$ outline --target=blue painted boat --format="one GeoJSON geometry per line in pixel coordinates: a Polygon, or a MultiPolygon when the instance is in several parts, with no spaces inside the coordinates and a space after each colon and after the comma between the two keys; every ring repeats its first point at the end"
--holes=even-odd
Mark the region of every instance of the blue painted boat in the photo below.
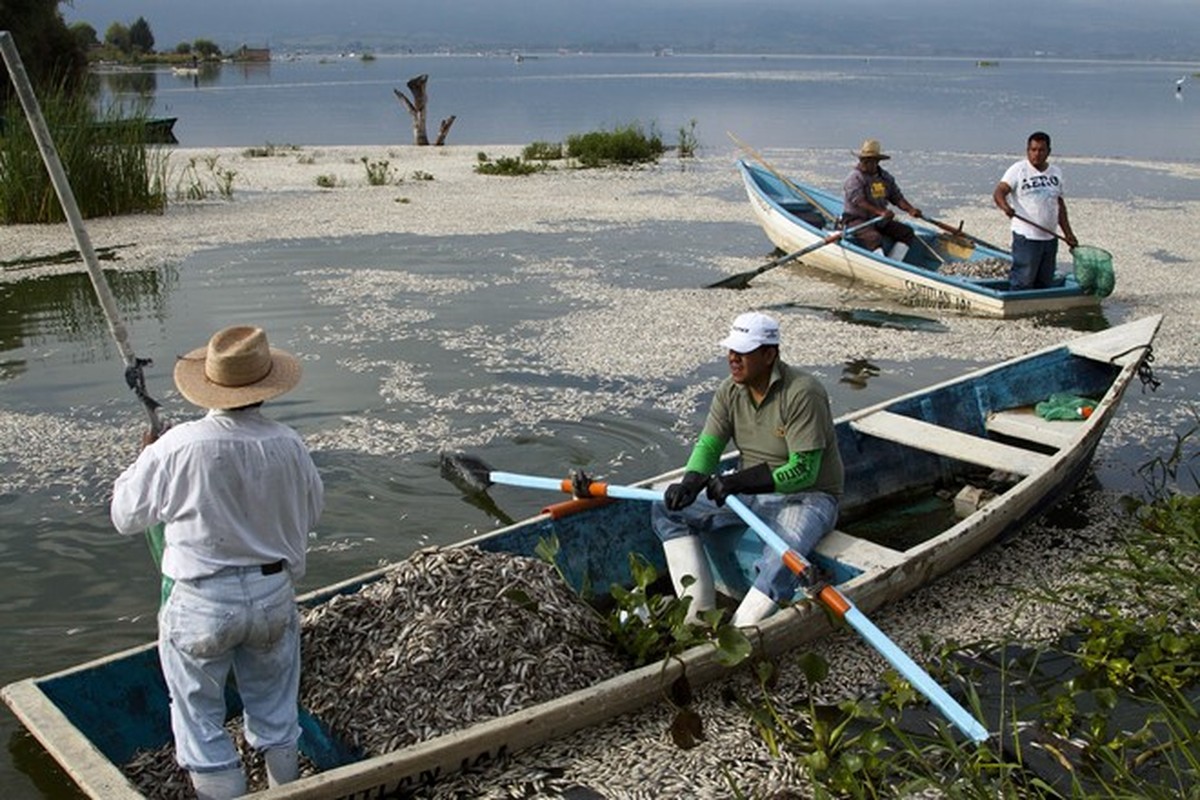
{"type": "MultiPolygon", "coordinates": [[[[1071,270],[1058,274],[1055,285],[1044,289],[1010,290],[1006,267],[998,272],[990,268],[981,276],[972,275],[971,265],[1011,265],[1011,253],[962,235],[955,235],[906,219],[918,237],[901,262],[865,249],[850,238],[819,248],[797,260],[798,264],[887,289],[898,294],[904,303],[918,308],[942,309],[970,315],[1005,318],[1099,306],[1100,297],[1080,286],[1071,270]]],[[[789,180],[775,172],[741,160],[737,164],[756,219],[772,243],[785,253],[793,253],[821,242],[835,231],[835,223],[843,213],[842,198],[802,182],[789,180]]]]}
{"type": "MultiPolygon", "coordinates": [[[[1088,468],[1095,449],[1129,385],[1140,376],[1162,317],[1151,316],[1007,361],[840,417],[836,435],[848,475],[839,529],[824,538],[812,558],[865,614],[906,594],[954,568],[1000,536],[1020,529],[1068,494],[1088,468]],[[1095,408],[1087,418],[1053,422],[1034,412],[1036,405],[1061,392],[1089,399],[1095,408]],[[899,508],[922,510],[919,525],[896,526],[899,508]]],[[[659,701],[664,684],[684,673],[695,686],[727,675],[710,645],[689,649],[680,660],[636,669],[572,694],[372,758],[357,758],[319,719],[304,711],[302,749],[320,770],[317,774],[260,794],[265,798],[355,798],[399,796],[407,789],[464,768],[484,766],[514,752],[659,701]]],[[[3,700],[88,796],[107,800],[142,797],[119,769],[139,748],[156,749],[170,741],[167,697],[153,643],[2,688],[3,700]]],[[[559,565],[574,587],[628,584],[628,555],[635,551],[665,570],[660,544],[649,527],[649,505],[643,502],[573,503],[461,543],[491,551],[533,555],[540,540],[554,535],[560,543],[559,565]]],[[[750,530],[730,527],[708,542],[719,590],[733,599],[745,593],[761,545],[750,530]]],[[[824,609],[802,596],[761,624],[761,647],[779,654],[829,632],[832,622],[824,609]]],[[[383,568],[303,596],[300,602],[310,606],[380,579],[383,568]]],[[[638,484],[660,488],[683,472],[678,469],[638,484]]]]}

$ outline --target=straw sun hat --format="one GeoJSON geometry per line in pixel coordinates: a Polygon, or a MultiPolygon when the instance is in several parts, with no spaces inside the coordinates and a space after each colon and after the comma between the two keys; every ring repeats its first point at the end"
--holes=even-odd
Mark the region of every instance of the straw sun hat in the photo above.
{"type": "Polygon", "coordinates": [[[878,139],[866,139],[863,143],[860,151],[856,154],[858,158],[871,158],[881,160],[887,160],[891,157],[881,152],[881,145],[878,139]]]}
{"type": "Polygon", "coordinates": [[[206,346],[192,351],[178,358],[174,372],[175,385],[186,399],[197,406],[210,409],[231,409],[254,404],[283,394],[295,387],[300,380],[301,368],[298,359],[289,353],[270,347],[265,332],[259,327],[238,325],[224,328],[213,335],[206,346]]]}

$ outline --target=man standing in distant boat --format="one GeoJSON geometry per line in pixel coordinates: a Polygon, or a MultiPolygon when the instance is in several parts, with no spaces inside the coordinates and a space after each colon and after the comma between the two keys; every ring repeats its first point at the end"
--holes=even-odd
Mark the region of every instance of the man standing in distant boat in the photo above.
{"type": "MultiPolygon", "coordinates": [[[[779,322],[762,312],[739,314],[721,345],[726,349],[730,375],[717,387],[701,434],[689,458],[681,481],[666,488],[663,501],[652,504],[651,522],[663,545],[668,567],[678,598],[691,597],[687,619],[695,621],[700,613],[715,608],[715,584],[701,537],[722,527],[744,523],[724,501],[735,494],[796,551],[806,557],[836,522],[844,476],[828,395],[815,377],[784,363],[779,356],[779,322]],[[740,470],[722,474],[717,472],[723,451],[731,439],[740,452],[740,470]],[[685,576],[694,581],[685,587],[685,576]]],[[[779,603],[791,601],[800,582],[771,547],[765,545],[755,565],[756,576],[752,587],[735,611],[731,622],[738,626],[752,626],[773,613],[779,603]]]]}
{"type": "Polygon", "coordinates": [[[893,176],[879,165],[881,161],[891,159],[888,155],[882,153],[880,141],[867,138],[857,154],[859,162],[844,183],[844,206],[843,223],[846,228],[868,221],[882,214],[886,219],[859,231],[854,235],[857,242],[867,249],[883,255],[883,241],[885,237],[893,242],[887,253],[888,258],[903,262],[915,237],[912,228],[895,220],[889,204],[897,206],[914,218],[921,219],[922,213],[905,198],[893,176]]]}
{"type": "Polygon", "coordinates": [[[1014,290],[1049,287],[1054,283],[1057,254],[1057,239],[1053,232],[1057,227],[1062,229],[1063,237],[1072,249],[1079,244],[1069,224],[1067,208],[1063,195],[1063,179],[1059,167],[1047,164],[1051,149],[1050,135],[1037,130],[1027,140],[1026,158],[1009,166],[993,193],[993,201],[1011,221],[1013,263],[1010,275],[1010,287],[1014,290]]]}

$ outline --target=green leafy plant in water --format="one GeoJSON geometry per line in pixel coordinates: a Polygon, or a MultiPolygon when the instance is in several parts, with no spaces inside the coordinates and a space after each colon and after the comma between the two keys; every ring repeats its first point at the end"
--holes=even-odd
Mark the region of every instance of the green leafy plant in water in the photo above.
{"type": "MultiPolygon", "coordinates": [[[[664,673],[671,661],[692,647],[709,644],[716,648],[718,662],[730,667],[736,666],[750,656],[753,648],[743,631],[724,621],[724,612],[715,609],[701,613],[699,624],[686,621],[691,599],[660,595],[649,590],[659,579],[658,570],[643,556],[632,552],[628,557],[633,586],[629,588],[615,584],[609,588],[615,606],[604,616],[613,648],[635,668],[661,660],[664,673]]],[[[702,719],[691,706],[691,689],[685,673],[666,686],[665,697],[676,710],[670,729],[673,741],[681,748],[693,747],[704,738],[702,719]]],[[[539,539],[534,554],[552,565],[565,581],[566,577],[558,563],[559,543],[555,535],[539,539]]],[[[586,599],[592,599],[594,591],[586,579],[579,593],[586,599]]],[[[683,582],[689,586],[693,579],[686,577],[683,582]]]]}
{"type": "Polygon", "coordinates": [[[767,659],[756,659],[751,664],[760,689],[760,701],[755,704],[737,696],[733,698],[746,712],[773,756],[779,757],[785,748],[798,754],[813,783],[816,797],[842,797],[873,798],[885,794],[893,775],[885,757],[888,749],[878,711],[868,702],[849,701],[833,706],[821,705],[815,700],[817,686],[828,678],[829,663],[817,653],[804,652],[795,660],[805,679],[808,702],[807,713],[795,722],[773,700],[773,689],[778,677],[778,664],[767,659]]]}
{"type": "MultiPolygon", "coordinates": [[[[1200,449],[1197,445],[1197,439],[1200,432],[1200,412],[1194,404],[1188,407],[1195,422],[1183,433],[1175,433],[1175,442],[1170,452],[1165,456],[1157,456],[1139,467],[1137,471],[1145,483],[1151,500],[1163,499],[1182,492],[1182,488],[1189,485],[1193,494],[1200,485],[1200,449]]],[[[1135,511],[1143,504],[1135,499],[1127,498],[1128,510],[1135,511]]]]}

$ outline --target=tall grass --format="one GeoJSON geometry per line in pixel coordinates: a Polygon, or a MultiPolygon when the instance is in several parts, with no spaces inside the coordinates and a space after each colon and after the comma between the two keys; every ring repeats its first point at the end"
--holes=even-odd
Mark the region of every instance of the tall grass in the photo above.
{"type": "MultiPolygon", "coordinates": [[[[136,109],[127,115],[115,106],[96,116],[87,97],[56,90],[39,99],[42,112],[83,217],[91,217],[162,211],[166,203],[166,152],[146,142],[145,113],[136,109]]],[[[14,99],[4,108],[5,128],[0,134],[0,223],[54,223],[65,219],[36,142],[19,103],[14,99]]]]}

